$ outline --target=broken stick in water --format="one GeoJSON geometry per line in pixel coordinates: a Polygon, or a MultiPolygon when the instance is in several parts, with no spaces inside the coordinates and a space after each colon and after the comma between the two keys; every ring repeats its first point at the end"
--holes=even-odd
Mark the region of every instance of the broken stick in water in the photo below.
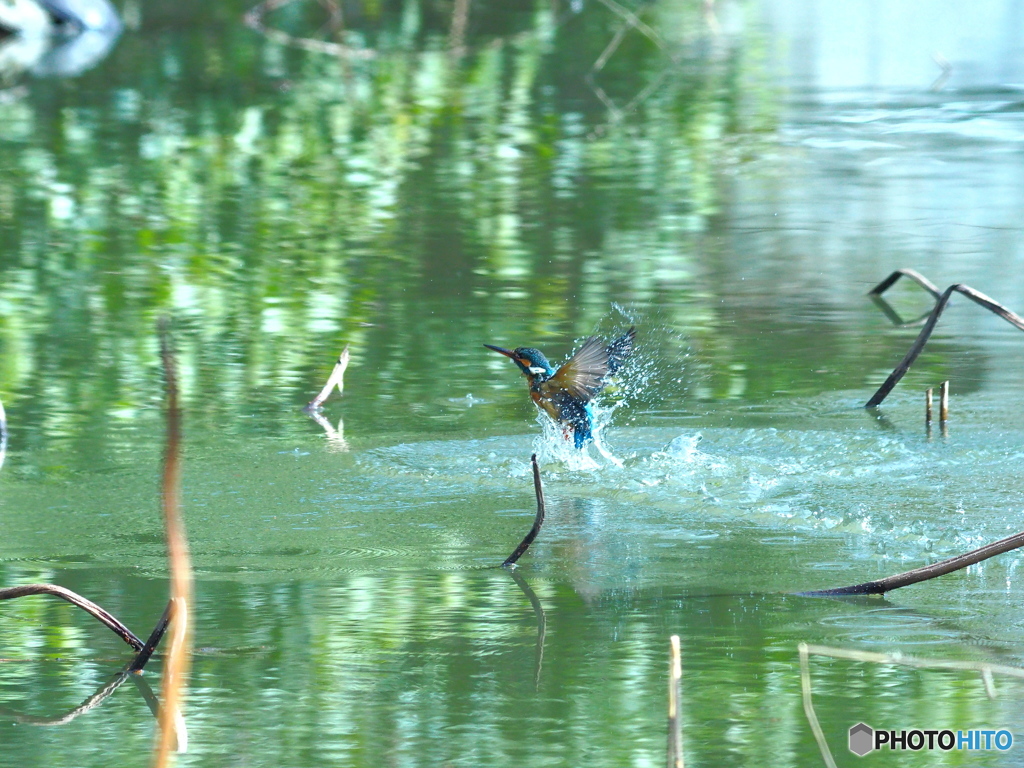
{"type": "Polygon", "coordinates": [[[542,483],[536,454],[532,454],[531,458],[537,506],[537,510],[534,522],[531,529],[509,557],[502,563],[504,567],[514,565],[517,561],[527,550],[538,534],[543,524],[545,516],[545,502],[542,483]]]}
{"type": "Polygon", "coordinates": [[[184,697],[185,679],[188,672],[191,631],[190,613],[192,606],[192,572],[187,540],[180,512],[181,440],[181,417],[178,399],[176,360],[171,344],[166,319],[160,325],[161,356],[165,375],[167,419],[167,435],[162,486],[162,501],[171,577],[170,618],[172,633],[162,678],[163,705],[160,710],[158,741],[153,765],[162,768],[169,764],[171,750],[181,746],[181,703],[184,697]]]}
{"type": "Polygon", "coordinates": [[[667,768],[684,768],[680,707],[681,703],[681,658],[680,639],[678,635],[671,635],[670,640],[670,657],[668,683],[668,727],[667,768]]]}
{"type": "Polygon", "coordinates": [[[845,587],[796,593],[796,595],[813,597],[876,594],[880,595],[892,590],[918,583],[962,569],[995,556],[1024,546],[1024,531],[957,556],[915,569],[878,580],[845,587]]]}
{"type": "Polygon", "coordinates": [[[318,395],[306,405],[304,409],[308,412],[313,412],[319,410],[336,385],[340,396],[343,392],[343,381],[345,372],[349,363],[350,357],[349,346],[346,346],[339,357],[326,383],[318,395]]]}
{"type": "Polygon", "coordinates": [[[819,748],[822,758],[827,768],[837,768],[814,708],[813,703],[809,661],[808,644],[801,642],[798,646],[803,707],[807,719],[819,748]]]}
{"type": "Polygon", "coordinates": [[[939,416],[940,422],[944,424],[948,420],[949,392],[949,381],[947,380],[942,382],[940,389],[940,407],[939,416]]]}
{"type": "Polygon", "coordinates": [[[933,397],[933,388],[928,388],[925,393],[925,406],[926,404],[925,415],[926,425],[930,425],[932,421],[933,397]]]}
{"type": "MultiPolygon", "coordinates": [[[[953,293],[960,293],[1010,323],[1020,330],[1024,330],[1024,319],[989,297],[964,284],[955,284],[950,286],[938,297],[935,305],[924,326],[908,352],[901,361],[864,406],[870,408],[880,405],[909,369],[924,348],[953,293]]],[[[879,294],[895,282],[902,274],[915,279],[920,285],[923,279],[911,270],[898,270],[872,290],[872,294],[879,294]]],[[[935,296],[934,286],[925,288],[935,296]]]]}

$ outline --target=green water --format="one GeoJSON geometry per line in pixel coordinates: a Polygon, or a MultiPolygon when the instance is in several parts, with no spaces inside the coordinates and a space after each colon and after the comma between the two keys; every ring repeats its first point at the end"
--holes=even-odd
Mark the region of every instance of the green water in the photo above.
{"type": "MultiPolygon", "coordinates": [[[[1022,224],[1024,105],[1015,89],[803,90],[779,75],[779,43],[756,3],[721,8],[716,38],[698,3],[663,2],[640,9],[654,37],[631,30],[593,78],[587,73],[624,22],[605,5],[472,4],[461,56],[452,52],[451,5],[408,2],[345,6],[340,40],[373,58],[299,51],[244,27],[245,2],[126,4],[126,31],[108,59],[76,80],[17,79],[0,92],[0,392],[11,430],[0,482],[0,586],[47,580],[87,595],[144,635],[160,615],[168,590],[158,487],[164,429],[156,318],[172,315],[185,405],[183,508],[196,569],[195,650],[187,711],[187,766],[663,766],[668,636],[682,637],[685,753],[689,765],[821,766],[801,700],[798,642],[1016,665],[1024,662],[1024,627],[1014,553],[881,599],[819,600],[788,593],[880,578],[1024,529],[1024,417],[1018,408],[1024,336],[964,300],[954,301],[917,365],[875,415],[860,408],[918,333],[894,323],[864,294],[895,267],[916,267],[942,287],[959,280],[1024,311],[1022,224]],[[517,370],[481,344],[537,346],[559,361],[590,333],[611,334],[635,323],[639,349],[602,436],[609,455],[582,464],[544,433],[517,370]],[[548,497],[548,522],[514,575],[497,567],[528,529],[535,511],[528,458],[539,451],[548,497]],[[343,398],[326,402],[327,431],[302,413],[345,344],[353,351],[343,398]],[[923,390],[947,378],[953,383],[949,434],[923,427],[923,390]]],[[[129,681],[98,707],[58,727],[38,725],[74,709],[118,672],[129,652],[110,632],[69,606],[41,597],[0,603],[0,766],[148,765],[155,724],[141,691],[129,681]]],[[[839,765],[860,764],[846,749],[846,730],[860,720],[885,728],[1007,728],[1024,740],[1021,683],[997,677],[998,698],[989,699],[978,675],[812,658],[815,708],[839,765]]],[[[864,758],[885,765],[1020,765],[1020,744],[1007,753],[905,753],[864,758]]],[[[266,18],[292,35],[330,35],[318,4],[294,2],[266,18]]],[[[890,294],[894,310],[911,320],[931,308],[926,295],[900,283],[890,294]]],[[[159,690],[159,657],[144,678],[159,690]]]]}

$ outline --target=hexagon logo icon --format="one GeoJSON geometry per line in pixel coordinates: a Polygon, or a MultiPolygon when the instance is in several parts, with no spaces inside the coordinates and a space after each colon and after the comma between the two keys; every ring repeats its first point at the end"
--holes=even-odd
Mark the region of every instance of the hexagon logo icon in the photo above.
{"type": "Polygon", "coordinates": [[[849,728],[849,750],[859,756],[863,757],[874,749],[873,729],[865,723],[861,722],[849,728]]]}

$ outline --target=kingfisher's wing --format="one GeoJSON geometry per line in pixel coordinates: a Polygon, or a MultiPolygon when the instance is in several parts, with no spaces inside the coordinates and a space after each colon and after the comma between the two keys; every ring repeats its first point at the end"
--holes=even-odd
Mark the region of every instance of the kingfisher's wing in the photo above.
{"type": "Polygon", "coordinates": [[[604,343],[599,337],[594,336],[587,339],[571,358],[560,367],[553,376],[540,384],[540,389],[549,396],[562,392],[567,393],[580,402],[587,402],[593,398],[604,385],[604,378],[609,372],[609,352],[604,343]]]}

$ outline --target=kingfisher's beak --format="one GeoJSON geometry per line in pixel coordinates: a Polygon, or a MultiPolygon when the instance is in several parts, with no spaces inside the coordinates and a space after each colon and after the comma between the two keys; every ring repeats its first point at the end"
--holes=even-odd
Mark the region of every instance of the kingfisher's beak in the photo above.
{"type": "Polygon", "coordinates": [[[503,348],[496,346],[488,344],[484,344],[485,347],[492,350],[504,355],[515,360],[515,356],[513,352],[503,348]]]}

